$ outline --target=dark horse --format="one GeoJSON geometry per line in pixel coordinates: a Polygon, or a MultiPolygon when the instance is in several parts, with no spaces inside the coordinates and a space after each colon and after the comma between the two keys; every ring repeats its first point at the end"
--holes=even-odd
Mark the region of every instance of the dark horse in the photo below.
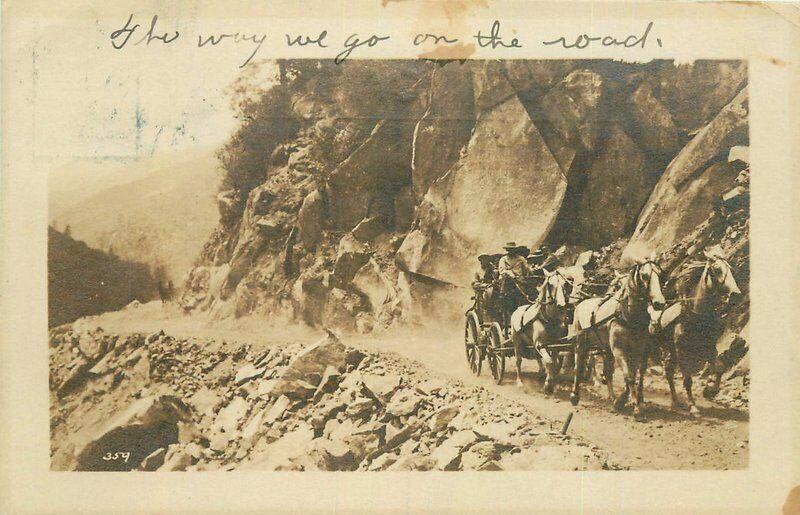
{"type": "Polygon", "coordinates": [[[512,315],[510,321],[512,338],[516,359],[517,384],[522,387],[521,372],[521,364],[523,357],[537,360],[540,372],[543,368],[541,360],[545,360],[546,378],[544,388],[545,393],[552,393],[555,377],[558,372],[558,357],[549,355],[545,349],[548,344],[557,342],[566,332],[568,296],[564,289],[568,283],[565,277],[558,271],[546,274],[544,282],[541,286],[535,303],[517,308],[512,315]]]}
{"type": "Polygon", "coordinates": [[[174,286],[171,280],[165,284],[163,280],[159,280],[157,284],[158,293],[162,304],[166,304],[170,300],[171,300],[174,294],[174,286]]]}
{"type": "Polygon", "coordinates": [[[610,295],[587,299],[576,306],[570,333],[575,339],[575,371],[571,401],[574,406],[579,402],[580,386],[591,344],[601,349],[604,355],[603,382],[607,385],[609,400],[613,399],[613,374],[615,363],[621,370],[625,379],[625,388],[614,404],[615,410],[620,411],[626,404],[630,396],[634,396],[634,415],[641,416],[643,377],[647,361],[647,353],[651,336],[648,331],[651,312],[650,307],[662,310],[665,302],[660,285],[660,267],[651,260],[633,266],[623,278],[621,286],[610,295]],[[639,374],[638,392],[634,392],[637,370],[639,374]]]}
{"type": "Polygon", "coordinates": [[[679,301],[662,311],[657,312],[650,325],[650,332],[658,335],[658,341],[666,351],[664,367],[674,408],[680,406],[674,383],[676,364],[680,369],[691,415],[699,414],[692,392],[692,375],[708,362],[713,376],[702,393],[709,399],[718,393],[723,367],[718,363],[716,345],[725,328],[719,311],[722,306],[730,301],[731,296],[741,294],[728,261],[706,253],[706,261],[688,264],[674,281],[674,295],[679,301]]]}

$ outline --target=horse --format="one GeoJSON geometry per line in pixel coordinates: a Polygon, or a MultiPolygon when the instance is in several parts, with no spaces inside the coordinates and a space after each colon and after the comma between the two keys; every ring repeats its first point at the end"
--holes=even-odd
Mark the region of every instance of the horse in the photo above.
{"type": "Polygon", "coordinates": [[[613,375],[615,365],[619,366],[625,378],[625,388],[614,403],[614,410],[621,411],[630,396],[634,396],[634,416],[641,416],[643,399],[643,378],[647,361],[647,353],[651,336],[649,332],[650,305],[662,310],[665,303],[660,280],[661,269],[654,261],[648,260],[634,265],[621,280],[621,285],[606,296],[587,299],[576,306],[570,333],[575,339],[575,373],[570,401],[574,405],[578,405],[586,358],[590,348],[589,335],[594,335],[604,353],[603,382],[607,385],[609,400],[614,400],[613,375]],[[637,370],[639,374],[638,392],[634,392],[637,370]]]}
{"type": "Polygon", "coordinates": [[[557,270],[553,272],[545,272],[545,279],[540,287],[536,301],[532,304],[521,306],[513,312],[510,320],[511,334],[516,360],[517,385],[522,387],[521,372],[521,364],[523,357],[537,360],[540,371],[545,369],[546,373],[544,388],[545,393],[552,393],[556,376],[558,372],[558,359],[550,357],[545,348],[549,343],[555,343],[566,331],[566,318],[568,305],[566,287],[569,283],[563,274],[557,270]]]}
{"type": "Polygon", "coordinates": [[[165,284],[162,279],[157,282],[157,288],[160,299],[163,305],[172,299],[174,293],[174,289],[173,282],[170,280],[165,284]]]}
{"type": "Polygon", "coordinates": [[[733,295],[741,294],[729,263],[721,257],[706,253],[705,261],[690,263],[676,278],[673,289],[678,301],[662,311],[655,312],[651,319],[650,332],[658,336],[659,342],[666,351],[664,359],[664,368],[670,391],[673,408],[681,407],[675,388],[674,379],[676,365],[680,368],[689,406],[689,413],[693,416],[700,415],[692,393],[692,375],[708,362],[712,373],[712,377],[703,392],[704,397],[711,398],[718,393],[723,367],[718,363],[716,343],[725,329],[718,311],[721,303],[727,304],[733,295]]]}

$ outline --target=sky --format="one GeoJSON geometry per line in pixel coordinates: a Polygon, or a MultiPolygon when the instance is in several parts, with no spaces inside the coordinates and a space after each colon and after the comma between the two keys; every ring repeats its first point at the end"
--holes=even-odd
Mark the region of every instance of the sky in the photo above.
{"type": "MultiPolygon", "coordinates": [[[[240,73],[235,56],[216,47],[202,53],[188,41],[178,44],[165,45],[158,41],[133,45],[149,27],[151,19],[148,15],[138,15],[135,19],[143,28],[131,38],[129,45],[121,50],[112,48],[110,33],[124,25],[126,16],[104,19],[54,19],[52,27],[39,27],[39,36],[31,45],[29,66],[33,77],[34,131],[33,151],[37,168],[44,169],[49,173],[52,188],[64,188],[92,177],[107,183],[109,174],[129,174],[131,181],[148,169],[160,167],[174,159],[189,160],[199,154],[210,154],[226,140],[238,124],[225,91],[240,73]]],[[[156,26],[188,33],[195,32],[191,16],[163,17],[156,26]]]]}

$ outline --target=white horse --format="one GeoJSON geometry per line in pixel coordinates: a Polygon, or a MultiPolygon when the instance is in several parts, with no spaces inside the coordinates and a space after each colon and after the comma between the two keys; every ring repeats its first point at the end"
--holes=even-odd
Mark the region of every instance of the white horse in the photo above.
{"type": "Polygon", "coordinates": [[[551,273],[547,273],[544,281],[539,290],[536,301],[532,304],[521,306],[515,310],[510,319],[512,341],[514,346],[516,361],[517,385],[522,387],[521,366],[523,357],[537,360],[540,372],[543,368],[547,371],[544,388],[545,393],[553,393],[555,376],[558,372],[558,358],[550,356],[546,349],[547,345],[557,342],[566,333],[567,295],[565,291],[568,281],[561,272],[557,270],[551,273]]]}
{"type": "Polygon", "coordinates": [[[605,352],[603,382],[607,385],[609,399],[613,399],[613,376],[615,363],[620,368],[625,378],[626,387],[613,405],[618,412],[624,407],[630,396],[634,396],[634,412],[636,416],[641,415],[642,394],[642,378],[647,360],[647,352],[651,336],[648,329],[650,320],[649,305],[661,310],[665,303],[660,281],[660,268],[651,260],[634,265],[621,281],[620,285],[612,295],[587,299],[576,306],[570,334],[575,337],[575,373],[570,400],[574,406],[579,402],[580,388],[587,356],[592,342],[605,352]],[[634,392],[637,370],[639,371],[639,392],[634,392]]]}

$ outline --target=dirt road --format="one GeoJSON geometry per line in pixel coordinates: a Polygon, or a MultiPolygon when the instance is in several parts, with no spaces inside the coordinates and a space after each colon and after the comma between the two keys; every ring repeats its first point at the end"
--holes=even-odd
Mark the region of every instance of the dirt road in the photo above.
{"type": "MultiPolygon", "coordinates": [[[[523,388],[516,386],[513,364],[507,361],[507,370],[503,383],[496,386],[485,366],[479,377],[472,375],[467,366],[460,334],[441,334],[434,338],[410,333],[377,339],[348,340],[349,344],[369,348],[377,347],[412,358],[441,373],[461,380],[468,384],[478,384],[490,390],[524,403],[543,416],[558,422],[565,420],[570,412],[574,412],[569,431],[613,452],[617,460],[638,469],[743,469],[748,465],[748,413],[725,408],[695,395],[702,414],[701,418],[691,418],[686,410],[672,409],[664,378],[647,378],[645,392],[645,421],[636,421],[628,408],[624,414],[613,413],[605,391],[590,387],[576,409],[569,403],[569,386],[564,378],[554,395],[546,396],[537,378],[535,362],[523,361],[523,388]]],[[[616,392],[621,390],[620,376],[615,374],[616,392]]]]}
{"type": "MultiPolygon", "coordinates": [[[[508,398],[523,403],[559,427],[571,411],[575,413],[568,431],[609,451],[618,463],[624,463],[634,469],[742,469],[748,467],[748,413],[727,408],[696,396],[702,414],[700,418],[691,418],[686,411],[671,408],[665,382],[661,377],[647,377],[645,393],[645,421],[635,421],[629,410],[622,414],[613,413],[604,393],[590,386],[576,409],[569,402],[567,381],[557,385],[555,394],[546,397],[535,373],[537,367],[534,362],[523,361],[524,385],[522,389],[515,384],[512,362],[507,363],[506,377],[502,384],[496,385],[485,368],[479,377],[473,376],[466,365],[460,329],[431,328],[392,332],[378,336],[350,336],[343,339],[349,346],[398,354],[416,361],[439,375],[460,380],[469,385],[479,385],[508,398]]],[[[123,311],[91,318],[80,322],[90,327],[99,326],[109,332],[150,332],[163,329],[169,334],[239,341],[264,346],[280,341],[314,341],[321,333],[297,325],[270,329],[263,320],[244,319],[216,323],[179,317],[151,304],[140,307],[137,312],[123,311]]],[[[616,373],[615,380],[622,379],[616,373]]]]}

